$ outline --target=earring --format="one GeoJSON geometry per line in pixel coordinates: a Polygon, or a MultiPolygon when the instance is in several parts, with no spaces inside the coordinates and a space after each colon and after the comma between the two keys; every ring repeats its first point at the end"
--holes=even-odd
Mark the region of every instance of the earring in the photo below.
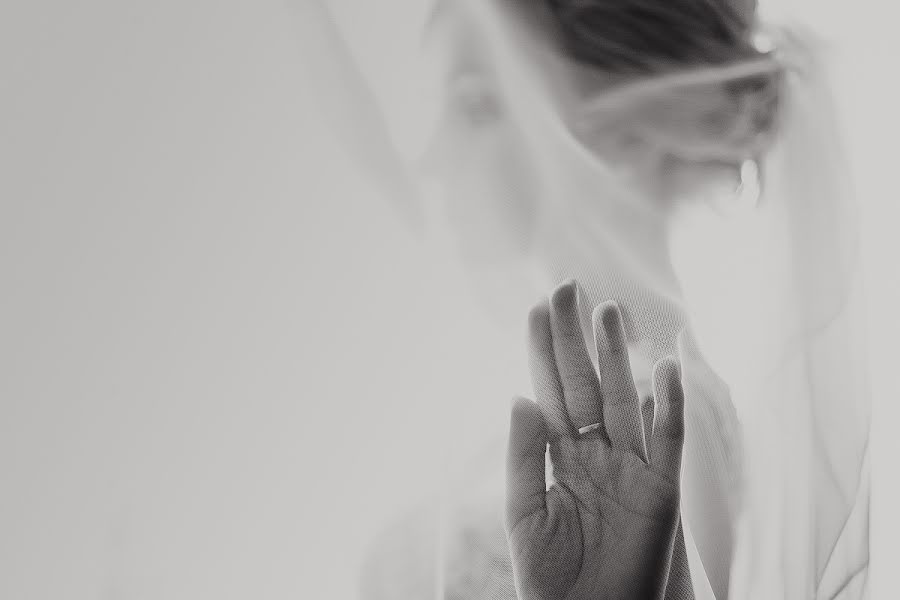
{"type": "Polygon", "coordinates": [[[735,203],[742,209],[747,210],[757,208],[761,201],[763,189],[761,168],[759,159],[751,158],[743,161],[740,166],[739,171],[739,179],[737,187],[735,191],[735,203]]]}

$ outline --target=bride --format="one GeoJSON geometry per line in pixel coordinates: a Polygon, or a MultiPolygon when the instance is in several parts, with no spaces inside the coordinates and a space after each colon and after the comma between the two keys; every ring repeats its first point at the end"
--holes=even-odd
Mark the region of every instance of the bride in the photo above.
{"type": "MultiPolygon", "coordinates": [[[[421,45],[410,46],[394,76],[363,83],[353,59],[370,75],[357,33],[342,25],[350,52],[338,59],[346,113],[335,124],[391,196],[404,200],[420,196],[429,226],[448,230],[474,281],[497,314],[524,324],[525,306],[562,280],[576,279],[580,319],[588,332],[592,307],[613,300],[621,313],[636,393],[643,405],[645,439],[652,437],[654,405],[651,370],[664,357],[678,355],[684,392],[685,439],[681,478],[681,516],[666,598],[861,598],[866,595],[868,554],[868,403],[857,323],[858,291],[854,206],[847,185],[824,68],[813,36],[763,23],[752,0],[438,0],[421,19],[421,45]],[[431,120],[416,120],[430,96],[437,99],[431,120]],[[419,78],[400,66],[425,56],[419,78]]],[[[371,560],[364,585],[366,598],[418,598],[437,589],[445,598],[515,598],[509,559],[490,481],[444,512],[439,534],[413,520],[386,535],[386,549],[371,560]],[[440,556],[436,572],[422,555],[440,556]]],[[[397,11],[409,17],[418,9],[408,5],[397,11]]]]}

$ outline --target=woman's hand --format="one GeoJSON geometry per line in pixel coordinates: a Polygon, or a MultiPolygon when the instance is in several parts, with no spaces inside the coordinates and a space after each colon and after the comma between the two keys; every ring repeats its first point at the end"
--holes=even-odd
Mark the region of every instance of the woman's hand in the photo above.
{"type": "Polygon", "coordinates": [[[683,431],[683,395],[678,364],[672,357],[655,364],[653,382],[656,405],[653,432],[645,444],[638,396],[632,378],[620,313],[612,302],[599,306],[592,315],[600,369],[599,379],[589,358],[579,320],[575,282],[560,286],[549,302],[535,307],[530,316],[532,374],[538,403],[519,398],[513,406],[507,470],[507,529],[517,588],[521,600],[652,599],[664,597],[679,515],[679,488],[683,431]],[[548,442],[555,483],[547,490],[545,475],[545,453],[548,442]]]}

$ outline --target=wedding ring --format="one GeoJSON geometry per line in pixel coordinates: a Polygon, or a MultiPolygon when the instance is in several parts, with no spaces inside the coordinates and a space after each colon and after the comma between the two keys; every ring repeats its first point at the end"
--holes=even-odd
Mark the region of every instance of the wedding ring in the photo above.
{"type": "Polygon", "coordinates": [[[596,423],[589,425],[585,426],[578,429],[578,435],[584,435],[588,433],[596,430],[601,427],[601,423],[596,423]]]}

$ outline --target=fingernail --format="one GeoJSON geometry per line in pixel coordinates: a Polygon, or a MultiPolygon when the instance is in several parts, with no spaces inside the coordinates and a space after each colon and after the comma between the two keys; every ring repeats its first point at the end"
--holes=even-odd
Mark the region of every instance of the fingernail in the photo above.
{"type": "Polygon", "coordinates": [[[599,307],[600,313],[600,320],[611,351],[614,352],[620,352],[625,349],[626,343],[623,334],[619,312],[616,304],[611,301],[606,301],[599,307]]]}
{"type": "Polygon", "coordinates": [[[576,285],[574,280],[570,279],[556,288],[552,295],[551,302],[554,308],[560,310],[564,310],[574,306],[576,299],[576,285]]]}
{"type": "Polygon", "coordinates": [[[668,355],[661,359],[660,359],[658,363],[661,369],[664,369],[666,373],[671,373],[680,378],[681,374],[681,370],[680,363],[677,357],[673,355],[668,355]]]}

